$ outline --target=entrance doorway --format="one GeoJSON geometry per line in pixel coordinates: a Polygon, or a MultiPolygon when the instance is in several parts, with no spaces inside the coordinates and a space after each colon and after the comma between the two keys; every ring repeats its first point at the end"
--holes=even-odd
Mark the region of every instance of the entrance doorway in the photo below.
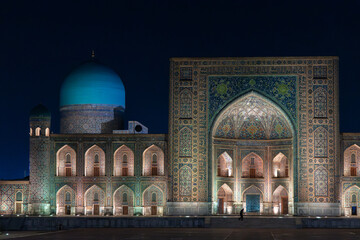
{"type": "Polygon", "coordinates": [[[16,203],[16,214],[21,214],[22,210],[22,203],[16,203]]]}
{"type": "Polygon", "coordinates": [[[128,215],[128,206],[123,206],[123,215],[128,215]]]}
{"type": "Polygon", "coordinates": [[[93,207],[93,213],[94,211],[93,215],[99,215],[99,205],[98,204],[94,204],[93,207]]]}
{"type": "Polygon", "coordinates": [[[219,198],[218,201],[218,208],[219,210],[218,209],[219,214],[224,214],[224,198],[219,198]]]}
{"type": "Polygon", "coordinates": [[[65,215],[71,215],[71,206],[69,205],[65,205],[65,215]]]}
{"type": "Polygon", "coordinates": [[[157,215],[157,206],[151,206],[151,215],[157,215]]]}
{"type": "Polygon", "coordinates": [[[357,207],[356,206],[352,206],[352,210],[351,215],[356,216],[357,214],[357,207]]]}
{"type": "Polygon", "coordinates": [[[285,197],[281,197],[281,213],[284,214],[288,214],[288,198],[286,195],[285,197]]]}
{"type": "Polygon", "coordinates": [[[255,212],[260,212],[260,195],[255,194],[257,195],[250,194],[252,195],[248,194],[250,195],[246,195],[246,212],[252,212],[257,213],[255,212]]]}

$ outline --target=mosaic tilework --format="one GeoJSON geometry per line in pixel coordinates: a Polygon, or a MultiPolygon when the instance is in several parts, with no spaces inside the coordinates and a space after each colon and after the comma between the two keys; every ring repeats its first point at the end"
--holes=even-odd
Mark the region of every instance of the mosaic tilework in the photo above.
{"type": "Polygon", "coordinates": [[[114,176],[122,176],[123,172],[122,170],[123,168],[127,168],[128,170],[128,176],[134,176],[134,154],[132,150],[128,147],[125,145],[123,145],[116,150],[114,154],[114,176]]]}
{"type": "MultiPolygon", "coordinates": [[[[169,134],[171,159],[173,159],[171,172],[179,168],[180,164],[189,162],[197,165],[197,174],[193,176],[193,182],[198,181],[197,191],[193,191],[193,201],[212,201],[212,191],[209,191],[214,183],[210,173],[214,171],[209,163],[212,158],[210,135],[213,123],[220,112],[232,102],[246,93],[253,91],[272,101],[284,111],[290,122],[295,128],[293,143],[293,150],[290,168],[294,179],[294,202],[315,202],[319,201],[334,202],[338,197],[334,192],[335,172],[335,157],[338,153],[338,144],[335,140],[338,136],[338,113],[337,104],[338,61],[336,57],[312,57],[284,58],[226,58],[216,59],[179,58],[171,60],[170,75],[170,125],[169,134]],[[328,187],[329,193],[327,198],[314,196],[314,164],[329,164],[328,187]],[[177,140],[181,126],[191,126],[193,133],[193,152],[192,159],[181,158],[178,152],[179,146],[177,140]],[[191,120],[181,119],[179,95],[184,88],[191,89],[193,96],[193,115],[191,120]],[[319,124],[327,130],[327,143],[321,146],[327,147],[328,156],[319,158],[314,156],[314,132],[319,124]],[[192,67],[192,81],[181,81],[180,70],[184,67],[192,67]],[[326,93],[326,102],[316,91],[319,85],[326,93]]],[[[224,119],[224,125],[228,125],[228,136],[234,139],[235,131],[231,124],[232,118],[224,119]]],[[[179,188],[173,188],[173,201],[182,201],[178,196],[179,188]]],[[[174,186],[179,184],[178,180],[174,178],[172,184],[174,186]]],[[[271,136],[276,138],[276,131],[272,131],[271,136]]],[[[255,129],[251,125],[249,130],[255,129]]]]}
{"type": "Polygon", "coordinates": [[[88,149],[85,153],[85,176],[94,176],[94,168],[97,167],[99,168],[99,175],[101,176],[105,176],[105,152],[99,146],[95,145],[92,146],[92,147],[88,149]]]}
{"type": "Polygon", "coordinates": [[[66,176],[66,168],[71,168],[71,175],[74,176],[76,175],[76,153],[74,149],[67,145],[65,145],[60,149],[58,151],[56,157],[57,166],[56,173],[57,176],[66,176]]]}
{"type": "Polygon", "coordinates": [[[144,191],[143,196],[143,205],[146,206],[160,206],[164,205],[164,195],[160,188],[154,185],[151,185],[144,191]],[[156,196],[154,199],[154,195],[156,196]]]}
{"type": "Polygon", "coordinates": [[[266,102],[256,95],[251,93],[244,96],[223,111],[217,119],[224,119],[216,122],[214,128],[216,137],[225,138],[250,139],[274,139],[291,138],[292,134],[289,125],[281,112],[275,108],[272,104],[266,102]]]}
{"type": "Polygon", "coordinates": [[[15,181],[12,183],[4,184],[0,184],[0,213],[3,214],[15,214],[15,210],[16,194],[17,192],[21,192],[23,196],[23,203],[22,205],[23,209],[23,213],[27,213],[28,212],[29,194],[29,184],[21,183],[16,183],[15,181]]]}
{"type": "Polygon", "coordinates": [[[180,130],[179,143],[179,156],[182,157],[191,157],[192,155],[192,134],[191,130],[187,127],[185,127],[180,130]]]}
{"type": "Polygon", "coordinates": [[[323,196],[327,197],[328,195],[328,174],[327,170],[323,167],[319,167],[315,170],[314,174],[315,196],[319,197],[323,196]]]}
{"type": "Polygon", "coordinates": [[[123,121],[122,116],[124,109],[117,106],[111,105],[87,104],[81,104],[75,105],[64,106],[60,108],[60,112],[61,116],[60,121],[60,132],[69,134],[76,133],[112,133],[112,130],[117,130],[122,128],[123,121]]]}
{"type": "Polygon", "coordinates": [[[113,205],[115,209],[115,215],[119,215],[122,211],[121,207],[126,206],[133,207],[135,203],[134,198],[134,193],[130,188],[125,185],[123,185],[120,187],[114,192],[114,196],[113,201],[114,201],[113,205]]]}
{"type": "Polygon", "coordinates": [[[192,172],[189,166],[184,166],[180,169],[179,173],[180,191],[179,191],[181,196],[191,196],[192,186],[192,172]]]}
{"type": "Polygon", "coordinates": [[[185,89],[181,92],[180,97],[180,114],[181,118],[191,118],[192,116],[192,95],[190,91],[191,90],[185,89]]]}

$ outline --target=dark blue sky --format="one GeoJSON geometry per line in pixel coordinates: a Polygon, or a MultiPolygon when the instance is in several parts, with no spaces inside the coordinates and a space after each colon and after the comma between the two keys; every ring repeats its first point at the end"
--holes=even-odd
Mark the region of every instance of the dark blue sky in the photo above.
{"type": "Polygon", "coordinates": [[[28,114],[31,108],[41,102],[53,112],[52,131],[57,133],[59,128],[58,113],[60,86],[65,76],[78,64],[89,59],[91,49],[95,49],[97,59],[116,70],[122,78],[126,88],[126,109],[127,119],[140,121],[149,128],[151,133],[167,133],[168,123],[168,73],[170,57],[212,57],[336,55],[340,57],[340,108],[341,132],[360,132],[360,112],[357,107],[359,103],[360,81],[358,74],[360,63],[360,1],[197,1],[193,0],[169,1],[32,1],[11,1],[0,1],[0,78],[1,82],[0,95],[1,114],[0,123],[1,142],[0,147],[0,178],[6,179],[23,177],[25,169],[28,174],[28,114]]]}

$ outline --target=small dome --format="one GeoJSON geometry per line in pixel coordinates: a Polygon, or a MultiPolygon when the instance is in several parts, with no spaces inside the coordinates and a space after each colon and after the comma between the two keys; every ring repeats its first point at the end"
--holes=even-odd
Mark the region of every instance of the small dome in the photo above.
{"type": "Polygon", "coordinates": [[[110,68],[96,62],[92,61],[83,64],[73,70],[66,78],[62,85],[60,95],[60,107],[69,105],[88,104],[99,104],[114,105],[125,109],[125,89],[122,81],[116,72],[110,68]]]}
{"type": "Polygon", "coordinates": [[[50,112],[44,105],[40,104],[39,104],[33,108],[30,112],[30,117],[35,117],[40,118],[38,117],[45,118],[49,118],[51,117],[51,113],[50,112]]]}

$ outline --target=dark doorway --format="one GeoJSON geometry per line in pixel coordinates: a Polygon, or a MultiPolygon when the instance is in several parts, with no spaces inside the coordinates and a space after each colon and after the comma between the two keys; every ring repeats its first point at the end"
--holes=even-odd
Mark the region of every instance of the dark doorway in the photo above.
{"type": "Polygon", "coordinates": [[[151,215],[157,215],[157,206],[151,206],[151,215]]]}
{"type": "Polygon", "coordinates": [[[281,213],[284,214],[288,214],[288,197],[281,197],[281,213]]]}
{"type": "Polygon", "coordinates": [[[354,206],[352,208],[352,214],[350,215],[356,216],[357,214],[357,208],[358,207],[354,206]]]}
{"type": "Polygon", "coordinates": [[[128,215],[128,206],[123,206],[123,215],[128,215]]]}
{"type": "Polygon", "coordinates": [[[94,204],[94,208],[93,206],[94,210],[94,215],[99,215],[99,205],[98,204],[94,204]]]}
{"type": "Polygon", "coordinates": [[[218,200],[218,204],[219,210],[218,209],[219,214],[224,214],[224,199],[223,198],[219,198],[218,200]]]}

